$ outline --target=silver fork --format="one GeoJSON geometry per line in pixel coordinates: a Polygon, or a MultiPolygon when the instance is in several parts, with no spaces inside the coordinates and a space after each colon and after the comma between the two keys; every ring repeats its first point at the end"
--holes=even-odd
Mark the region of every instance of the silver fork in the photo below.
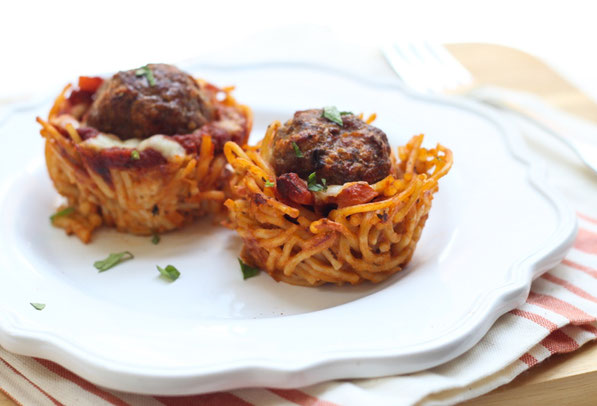
{"type": "Polygon", "coordinates": [[[386,59],[394,71],[406,85],[420,92],[431,94],[436,93],[459,93],[500,109],[516,113],[538,126],[559,140],[576,154],[588,168],[597,174],[597,146],[564,136],[565,130],[540,113],[528,109],[513,101],[503,97],[490,97],[483,93],[474,92],[475,86],[473,75],[445,48],[441,45],[425,41],[417,43],[395,43],[384,46],[382,51],[386,59]]]}

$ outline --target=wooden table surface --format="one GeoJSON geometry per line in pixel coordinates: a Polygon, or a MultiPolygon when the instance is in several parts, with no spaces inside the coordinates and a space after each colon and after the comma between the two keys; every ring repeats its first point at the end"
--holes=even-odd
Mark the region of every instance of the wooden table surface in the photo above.
{"type": "MultiPolygon", "coordinates": [[[[451,44],[449,49],[473,74],[478,84],[490,84],[535,93],[551,104],[563,110],[597,123],[597,105],[589,98],[536,58],[522,52],[501,46],[484,44],[451,44]]],[[[464,403],[467,406],[525,406],[529,405],[554,406],[568,405],[581,406],[597,406],[597,342],[593,342],[570,354],[554,356],[524,373],[509,384],[481,397],[464,403]]],[[[0,406],[16,406],[13,402],[0,391],[0,406]]]]}

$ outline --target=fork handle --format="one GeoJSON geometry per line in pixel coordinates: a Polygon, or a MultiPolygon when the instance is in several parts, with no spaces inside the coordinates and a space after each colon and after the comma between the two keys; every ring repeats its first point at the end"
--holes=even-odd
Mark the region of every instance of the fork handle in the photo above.
{"type": "Polygon", "coordinates": [[[573,151],[582,161],[586,165],[597,175],[597,147],[577,140],[573,140],[564,135],[569,131],[536,110],[523,106],[506,98],[475,97],[480,101],[500,109],[513,112],[526,119],[539,127],[559,140],[573,151]]]}

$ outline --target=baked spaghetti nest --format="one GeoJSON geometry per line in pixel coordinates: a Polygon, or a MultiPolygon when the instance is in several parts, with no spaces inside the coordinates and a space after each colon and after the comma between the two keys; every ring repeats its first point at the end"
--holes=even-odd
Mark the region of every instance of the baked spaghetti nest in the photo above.
{"type": "Polygon", "coordinates": [[[118,73],[106,80],[96,77],[80,77],[78,86],[68,85],[56,99],[47,121],[37,118],[42,127],[41,134],[46,139],[45,154],[48,171],[56,190],[69,201],[53,218],[53,224],[75,234],[82,242],[89,242],[93,230],[102,225],[112,226],[123,232],[145,235],[173,230],[206,213],[216,214],[222,211],[229,171],[222,150],[226,141],[245,144],[252,125],[252,113],[248,107],[238,104],[231,94],[232,88],[219,88],[202,80],[196,79],[170,65],[157,64],[118,73]]]}
{"type": "Polygon", "coordinates": [[[348,113],[337,122],[329,123],[319,109],[299,112],[283,126],[277,121],[270,125],[263,140],[256,147],[240,146],[232,141],[225,144],[224,153],[235,172],[230,182],[234,198],[224,202],[229,210],[229,226],[235,229],[243,239],[242,260],[269,273],[275,280],[297,285],[314,286],[326,283],[357,284],[365,281],[380,282],[404,267],[411,258],[428,216],[434,194],[438,189],[438,180],[447,174],[452,164],[452,151],[438,144],[434,149],[422,148],[423,135],[414,136],[406,145],[398,148],[398,162],[389,148],[385,134],[370,124],[374,116],[365,123],[361,118],[348,113]],[[340,184],[333,185],[323,177],[322,172],[340,184]],[[287,153],[291,144],[294,155],[287,153]],[[337,181],[347,179],[343,184],[337,181]]]}

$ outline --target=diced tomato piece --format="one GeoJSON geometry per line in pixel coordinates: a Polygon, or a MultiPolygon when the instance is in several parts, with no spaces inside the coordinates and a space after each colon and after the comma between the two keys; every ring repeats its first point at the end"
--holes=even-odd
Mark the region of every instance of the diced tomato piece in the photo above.
{"type": "Polygon", "coordinates": [[[72,107],[73,106],[79,104],[85,103],[86,104],[91,104],[92,100],[93,92],[86,91],[78,89],[74,89],[70,94],[68,98],[69,101],[72,107]]]}
{"type": "Polygon", "coordinates": [[[91,93],[96,92],[103,82],[103,79],[100,77],[96,77],[80,76],[78,82],[78,86],[80,90],[84,91],[93,92],[91,93]]]}
{"type": "Polygon", "coordinates": [[[337,203],[339,208],[361,204],[366,203],[370,201],[378,195],[378,193],[366,183],[356,183],[346,187],[338,194],[337,199],[337,203]]]}
{"type": "Polygon", "coordinates": [[[277,188],[278,192],[283,198],[298,204],[307,205],[312,205],[314,201],[313,195],[308,189],[307,182],[299,177],[296,173],[285,173],[277,178],[277,188]]]}

